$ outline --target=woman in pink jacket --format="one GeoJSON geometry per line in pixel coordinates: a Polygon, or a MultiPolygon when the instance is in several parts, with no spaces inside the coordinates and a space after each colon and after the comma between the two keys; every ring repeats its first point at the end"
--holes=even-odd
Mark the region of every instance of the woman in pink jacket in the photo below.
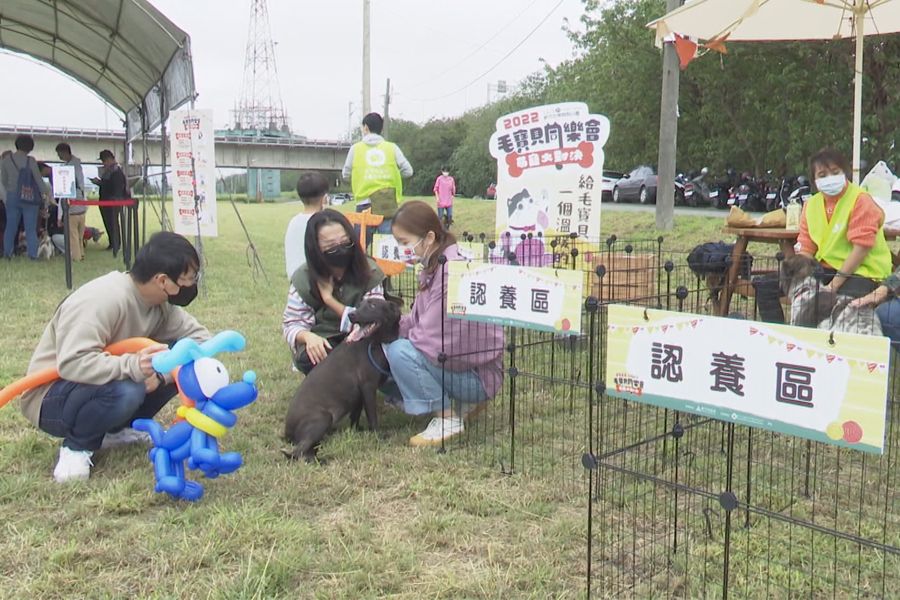
{"type": "Polygon", "coordinates": [[[399,339],[385,347],[393,379],[402,397],[404,412],[415,415],[433,413],[435,417],[424,431],[409,439],[413,446],[441,445],[442,441],[464,432],[464,416],[479,405],[497,394],[502,384],[503,331],[501,327],[484,323],[448,318],[445,303],[448,265],[440,262],[441,254],[449,261],[464,260],[458,253],[455,236],[443,228],[434,210],[423,201],[410,201],[401,205],[394,218],[392,232],[399,243],[409,249],[425,267],[419,277],[419,288],[410,313],[401,318],[399,339]],[[445,358],[442,374],[441,357],[445,358]]]}
{"type": "Polygon", "coordinates": [[[449,229],[453,222],[453,210],[452,206],[454,197],[456,193],[456,187],[454,178],[449,175],[449,171],[446,167],[442,167],[441,173],[436,179],[433,190],[436,200],[438,218],[443,221],[445,228],[449,229]]]}

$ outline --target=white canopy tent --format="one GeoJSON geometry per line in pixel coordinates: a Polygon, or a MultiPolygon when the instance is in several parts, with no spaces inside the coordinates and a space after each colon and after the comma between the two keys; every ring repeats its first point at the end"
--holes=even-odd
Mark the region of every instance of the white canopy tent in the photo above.
{"type": "MultiPolygon", "coordinates": [[[[165,140],[165,124],[170,112],[195,98],[194,78],[189,36],[170,21],[146,0],[0,0],[0,51],[28,56],[48,65],[85,86],[123,114],[126,131],[126,139],[122,159],[125,164],[130,158],[129,146],[140,138],[145,143],[141,171],[146,185],[147,171],[146,135],[160,125],[165,140]]],[[[131,240],[135,249],[140,245],[137,211],[127,209],[123,230],[125,266],[129,269],[131,240]]],[[[162,156],[161,223],[166,226],[165,204],[166,190],[166,155],[164,142],[162,156]]],[[[66,252],[66,277],[68,287],[72,285],[70,254],[66,252]]],[[[143,202],[145,217],[147,204],[143,202]]]]}
{"type": "Polygon", "coordinates": [[[0,5],[0,49],[29,56],[49,65],[83,84],[125,115],[128,142],[164,123],[169,112],[194,98],[195,90],[189,36],[170,21],[146,0],[1,0],[0,5]]]}
{"type": "Polygon", "coordinates": [[[854,177],[858,182],[861,144],[862,77],[863,73],[863,36],[900,32],[900,0],[691,0],[681,7],[647,25],[656,31],[657,45],[673,33],[708,41],[735,41],[824,40],[843,38],[854,38],[856,43],[853,130],[853,163],[854,177]]]}

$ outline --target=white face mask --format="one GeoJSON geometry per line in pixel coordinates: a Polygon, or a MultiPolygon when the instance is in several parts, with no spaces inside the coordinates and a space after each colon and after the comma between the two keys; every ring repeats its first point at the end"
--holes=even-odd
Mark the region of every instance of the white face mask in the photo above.
{"type": "Polygon", "coordinates": [[[415,263],[424,264],[427,260],[427,255],[420,256],[416,253],[415,249],[426,240],[421,237],[419,241],[412,245],[400,245],[400,251],[401,255],[408,264],[417,264],[415,263]]]}
{"type": "Polygon", "coordinates": [[[840,173],[840,174],[828,176],[829,177],[817,178],[815,181],[817,189],[826,195],[835,196],[839,194],[845,187],[847,181],[844,173],[840,173]]]}

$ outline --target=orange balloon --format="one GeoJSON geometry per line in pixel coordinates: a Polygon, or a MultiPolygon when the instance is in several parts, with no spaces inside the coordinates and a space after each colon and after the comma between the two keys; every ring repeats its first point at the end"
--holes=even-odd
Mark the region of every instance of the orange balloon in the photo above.
{"type": "MultiPolygon", "coordinates": [[[[58,369],[53,368],[47,368],[31,374],[11,383],[0,390],[0,408],[23,393],[40,386],[56,381],[59,377],[58,369]]],[[[136,353],[145,348],[158,343],[148,338],[136,337],[112,343],[103,350],[112,355],[120,355],[136,353]]]]}

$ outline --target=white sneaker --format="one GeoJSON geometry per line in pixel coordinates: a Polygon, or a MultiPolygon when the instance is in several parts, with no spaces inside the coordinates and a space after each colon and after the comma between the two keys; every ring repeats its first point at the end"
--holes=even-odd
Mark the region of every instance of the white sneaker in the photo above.
{"type": "Polygon", "coordinates": [[[422,446],[439,446],[444,441],[463,432],[464,428],[463,419],[456,417],[449,417],[445,418],[437,417],[432,419],[424,431],[410,438],[410,444],[417,447],[422,446]]]}
{"type": "Polygon", "coordinates": [[[70,449],[62,445],[60,449],[58,462],[54,470],[53,476],[56,482],[63,483],[72,480],[85,480],[89,478],[90,474],[90,470],[93,465],[91,458],[93,453],[90,451],[79,451],[70,449]]]}
{"type": "Polygon", "coordinates": [[[101,449],[108,449],[137,443],[152,444],[151,436],[146,432],[136,430],[129,427],[115,433],[109,433],[105,435],[101,445],[101,449]]]}

